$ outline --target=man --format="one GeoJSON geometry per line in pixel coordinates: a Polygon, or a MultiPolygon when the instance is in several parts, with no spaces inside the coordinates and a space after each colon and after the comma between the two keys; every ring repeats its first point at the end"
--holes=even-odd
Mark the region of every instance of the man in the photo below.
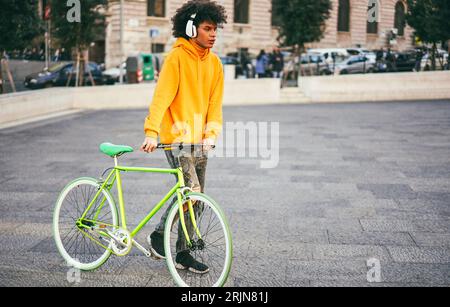
{"type": "Polygon", "coordinates": [[[422,59],[424,55],[422,48],[418,48],[420,49],[416,50],[415,68],[416,73],[421,71],[421,67],[422,59]]]}
{"type": "Polygon", "coordinates": [[[284,59],[283,55],[278,47],[275,47],[272,54],[271,53],[271,58],[270,60],[272,68],[274,78],[280,78],[281,76],[281,72],[283,71],[284,67],[284,59]]]}
{"type": "MultiPolygon", "coordinates": [[[[223,68],[219,57],[211,52],[217,37],[217,28],[226,22],[226,15],[225,8],[215,2],[204,0],[191,0],[178,9],[172,20],[173,24],[173,35],[178,39],[165,60],[144,127],[146,137],[141,147],[147,154],[156,150],[158,144],[157,137],[164,144],[184,143],[191,144],[203,144],[206,149],[198,151],[190,149],[186,151],[173,150],[165,152],[171,168],[182,167],[186,186],[190,187],[194,192],[203,192],[204,188],[207,159],[207,152],[215,143],[217,137],[221,131],[222,123],[222,104],[224,80],[223,68]]],[[[208,266],[194,258],[189,252],[185,238],[181,236],[177,243],[177,268],[188,269],[193,272],[203,274],[209,271],[208,266]]],[[[165,258],[163,238],[165,222],[170,208],[176,201],[176,196],[154,231],[148,238],[153,253],[160,258],[165,258]]],[[[188,232],[193,233],[192,225],[188,225],[189,217],[187,221],[188,232]]],[[[195,210],[201,210],[200,206],[194,206],[195,210]]]]}

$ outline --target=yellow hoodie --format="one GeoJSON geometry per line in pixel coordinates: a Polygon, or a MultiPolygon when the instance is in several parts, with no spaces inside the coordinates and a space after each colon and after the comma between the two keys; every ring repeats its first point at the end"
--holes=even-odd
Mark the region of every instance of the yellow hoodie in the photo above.
{"type": "Polygon", "coordinates": [[[149,110],[149,114],[145,121],[144,128],[146,136],[156,138],[159,134],[161,143],[166,144],[183,142],[193,144],[199,144],[205,138],[217,138],[222,128],[222,103],[224,82],[223,69],[220,58],[209,50],[200,48],[194,41],[178,38],[172,50],[167,57],[164,63],[149,110]]]}

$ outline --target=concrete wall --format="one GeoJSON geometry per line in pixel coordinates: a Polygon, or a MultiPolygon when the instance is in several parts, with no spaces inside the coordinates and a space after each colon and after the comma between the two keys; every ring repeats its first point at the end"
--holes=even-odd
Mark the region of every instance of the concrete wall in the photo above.
{"type": "MultiPolygon", "coordinates": [[[[291,88],[280,90],[280,79],[254,79],[225,81],[224,105],[244,105],[294,103],[336,102],[388,101],[403,100],[417,100],[450,99],[450,71],[443,72],[404,73],[309,77],[303,77],[299,79],[300,89],[291,88]]],[[[105,109],[148,108],[151,102],[155,88],[155,83],[146,84],[115,86],[106,86],[75,88],[57,88],[2,95],[0,97],[0,124],[10,123],[75,109],[105,109]]]]}
{"type": "MultiPolygon", "coordinates": [[[[148,108],[151,103],[156,84],[152,83],[143,84],[73,88],[54,88],[35,91],[31,91],[14,94],[0,95],[0,124],[2,124],[69,110],[72,109],[116,109],[139,108],[148,108]]],[[[275,103],[279,101],[280,93],[280,81],[276,79],[265,79],[263,80],[253,79],[247,80],[238,80],[226,81],[225,86],[224,105],[239,105],[275,103]]]]}
{"type": "Polygon", "coordinates": [[[47,90],[0,95],[0,124],[2,124],[37,117],[44,115],[66,111],[73,108],[73,96],[63,88],[56,88],[47,90]]]}
{"type": "Polygon", "coordinates": [[[303,77],[299,78],[300,91],[312,102],[349,102],[372,101],[419,100],[444,99],[450,99],[450,71],[441,71],[437,72],[405,73],[370,74],[360,75],[327,76],[313,77],[303,77]]]}
{"type": "Polygon", "coordinates": [[[146,83],[144,84],[137,84],[127,85],[87,87],[75,89],[73,89],[73,108],[82,109],[116,109],[139,108],[148,108],[151,102],[155,88],[155,83],[146,83]]]}
{"type": "MultiPolygon", "coordinates": [[[[148,108],[152,100],[155,88],[155,83],[148,84],[129,85],[119,86],[103,86],[101,87],[73,89],[72,95],[74,96],[74,108],[91,109],[110,109],[133,108],[148,108]]],[[[266,104],[271,103],[278,102],[280,95],[280,80],[274,79],[243,79],[241,80],[234,80],[226,81],[223,105],[230,105],[266,104]]]]}

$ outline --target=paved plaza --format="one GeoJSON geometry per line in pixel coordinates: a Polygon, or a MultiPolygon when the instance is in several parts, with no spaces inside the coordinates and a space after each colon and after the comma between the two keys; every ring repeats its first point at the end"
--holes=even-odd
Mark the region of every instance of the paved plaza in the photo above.
{"type": "MultiPolygon", "coordinates": [[[[262,163],[268,159],[260,149],[255,156],[249,157],[253,147],[249,146],[246,157],[211,157],[208,163],[206,192],[220,204],[228,216],[234,240],[234,260],[228,286],[450,286],[450,101],[247,106],[224,108],[224,120],[229,123],[253,123],[259,128],[279,126],[279,134],[269,134],[268,143],[279,137],[279,161],[274,168],[261,168],[262,163]],[[370,278],[374,268],[380,273],[375,280],[370,278]]],[[[96,272],[82,272],[77,282],[67,278],[71,270],[56,251],[51,226],[53,209],[60,190],[72,179],[82,176],[99,177],[105,169],[114,165],[112,159],[98,152],[99,144],[106,141],[129,145],[138,149],[143,140],[143,122],[148,110],[85,111],[72,115],[6,129],[0,131],[0,286],[174,286],[165,262],[148,259],[135,250],[126,258],[113,257],[96,272]]],[[[127,174],[122,175],[129,226],[133,227],[174,184],[173,175],[127,174]]],[[[122,164],[132,166],[168,167],[164,154],[160,152],[150,155],[135,151],[120,158],[122,164]]],[[[153,230],[161,213],[138,236],[138,241],[145,245],[145,236],[153,230]]],[[[216,149],[221,152],[226,139],[216,149]]]]}

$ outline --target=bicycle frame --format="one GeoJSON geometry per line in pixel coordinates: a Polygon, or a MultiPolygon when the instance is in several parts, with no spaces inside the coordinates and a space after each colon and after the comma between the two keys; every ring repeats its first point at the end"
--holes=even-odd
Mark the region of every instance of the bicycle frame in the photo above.
{"type": "MultiPolygon", "coordinates": [[[[110,172],[83,213],[80,220],[83,220],[100,195],[103,189],[111,190],[117,179],[117,187],[119,206],[119,211],[121,224],[121,228],[128,230],[126,221],[125,206],[123,195],[122,182],[120,174],[122,172],[158,173],[167,174],[176,174],[178,179],[176,184],[139,224],[132,232],[130,232],[132,239],[164,205],[176,192],[179,209],[179,216],[183,232],[190,247],[192,243],[187,230],[184,215],[183,196],[181,192],[185,185],[182,169],[181,167],[174,169],[152,168],[136,167],[126,167],[118,165],[117,157],[114,157],[115,167],[110,172]]],[[[192,201],[188,200],[188,208],[193,226],[200,240],[201,237],[195,218],[192,201]]],[[[103,199],[98,208],[95,217],[96,219],[105,202],[106,198],[103,199]]]]}

